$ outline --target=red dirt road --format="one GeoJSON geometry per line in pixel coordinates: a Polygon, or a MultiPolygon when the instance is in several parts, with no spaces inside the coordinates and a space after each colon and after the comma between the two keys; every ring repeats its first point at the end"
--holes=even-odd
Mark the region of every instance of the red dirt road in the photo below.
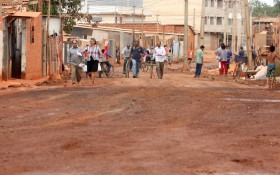
{"type": "Polygon", "coordinates": [[[163,80],[154,79],[150,80],[147,73],[141,73],[139,79],[126,79],[121,77],[97,79],[97,85],[91,86],[89,80],[84,80],[82,87],[59,86],[41,87],[33,89],[15,90],[11,92],[0,91],[0,175],[175,175],[198,174],[226,174],[230,175],[243,174],[280,174],[280,91],[268,91],[261,88],[255,88],[235,83],[228,78],[224,81],[213,81],[205,78],[195,79],[190,75],[185,75],[179,72],[172,72],[168,71],[163,80]]]}

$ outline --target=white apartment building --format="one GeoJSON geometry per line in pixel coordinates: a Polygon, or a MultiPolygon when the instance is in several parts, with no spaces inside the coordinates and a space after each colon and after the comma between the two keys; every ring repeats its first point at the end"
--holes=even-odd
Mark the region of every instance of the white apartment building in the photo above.
{"type": "Polygon", "coordinates": [[[205,0],[205,27],[204,43],[206,48],[213,50],[217,49],[221,43],[225,42],[226,45],[228,45],[234,49],[233,45],[235,45],[235,48],[245,45],[245,25],[244,21],[245,17],[243,0],[205,0]],[[235,35],[235,41],[233,41],[232,36],[235,35]],[[226,31],[226,39],[224,39],[224,35],[226,31]]]}
{"type": "MultiPolygon", "coordinates": [[[[100,22],[105,23],[115,23],[119,24],[130,23],[134,23],[132,22],[139,23],[143,21],[147,15],[151,15],[151,13],[148,9],[143,9],[143,1],[141,0],[110,0],[112,1],[104,0],[84,0],[82,4],[83,6],[81,12],[83,14],[85,14],[92,15],[94,18],[103,20],[100,22]]],[[[84,21],[79,21],[82,22],[86,22],[86,20],[84,21]]]]}

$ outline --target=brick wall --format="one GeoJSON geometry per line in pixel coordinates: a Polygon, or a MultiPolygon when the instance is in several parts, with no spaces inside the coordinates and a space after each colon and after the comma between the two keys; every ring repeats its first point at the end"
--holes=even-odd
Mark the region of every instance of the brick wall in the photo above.
{"type": "Polygon", "coordinates": [[[37,79],[42,77],[42,17],[41,15],[36,18],[32,18],[27,19],[26,26],[26,38],[27,36],[26,43],[26,74],[21,78],[28,79],[37,79]],[[34,26],[34,43],[32,43],[31,35],[32,31],[32,26],[34,26]]]}

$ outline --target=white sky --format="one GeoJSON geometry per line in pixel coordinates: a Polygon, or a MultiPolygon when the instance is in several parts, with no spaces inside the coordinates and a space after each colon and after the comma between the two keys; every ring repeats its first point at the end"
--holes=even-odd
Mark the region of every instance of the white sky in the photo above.
{"type": "Polygon", "coordinates": [[[267,4],[272,6],[273,4],[273,0],[260,0],[263,2],[267,3],[267,4]]]}

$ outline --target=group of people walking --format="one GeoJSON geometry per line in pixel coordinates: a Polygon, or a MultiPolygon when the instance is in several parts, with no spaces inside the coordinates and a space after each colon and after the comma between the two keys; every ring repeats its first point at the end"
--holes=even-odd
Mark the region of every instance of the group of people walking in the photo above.
{"type": "MultiPolygon", "coordinates": [[[[109,73],[111,65],[109,61],[108,46],[101,50],[94,38],[92,38],[89,44],[83,49],[78,46],[78,40],[72,40],[72,47],[69,49],[67,57],[67,64],[71,69],[71,75],[72,85],[79,85],[81,81],[82,66],[87,64],[87,69],[86,74],[91,78],[93,85],[95,80],[95,73],[98,72],[98,65],[100,61],[100,57],[105,57],[107,61],[105,62],[107,66],[109,73]]],[[[161,42],[157,42],[157,46],[153,49],[152,54],[139,45],[139,40],[135,39],[132,48],[129,42],[126,47],[122,49],[122,54],[124,59],[123,72],[126,73],[126,63],[131,60],[132,64],[133,78],[139,78],[139,71],[141,63],[143,60],[144,56],[149,55],[153,61],[155,59],[157,74],[159,79],[163,79],[164,69],[164,63],[166,59],[171,66],[172,57],[168,53],[169,50],[165,47],[161,46],[161,42]]]]}
{"type": "Polygon", "coordinates": [[[143,60],[144,56],[146,56],[147,61],[149,57],[149,61],[154,60],[156,64],[156,67],[158,78],[161,79],[163,78],[164,70],[164,62],[167,58],[171,63],[171,59],[168,55],[166,51],[167,50],[166,48],[161,46],[161,42],[157,42],[157,45],[153,50],[151,55],[149,50],[144,51],[146,50],[145,49],[139,45],[139,40],[135,40],[134,42],[134,46],[132,48],[128,42],[127,46],[122,50],[123,58],[124,56],[123,74],[126,74],[126,65],[129,60],[130,62],[130,58],[131,58],[132,64],[133,78],[139,78],[139,71],[141,63],[143,60]]]}
{"type": "Polygon", "coordinates": [[[107,70],[109,73],[111,66],[111,65],[109,61],[108,46],[105,46],[105,48],[101,50],[99,46],[98,47],[97,42],[93,37],[90,41],[89,45],[85,46],[87,47],[83,49],[82,48],[78,46],[78,40],[73,40],[72,43],[72,47],[69,49],[67,57],[67,64],[70,66],[71,70],[71,77],[72,85],[79,85],[81,81],[81,79],[82,67],[86,64],[87,68],[86,74],[90,77],[93,84],[94,84],[95,80],[95,73],[98,72],[99,63],[102,57],[106,58],[105,65],[106,63],[108,69],[107,70]]]}
{"type": "MultiPolygon", "coordinates": [[[[109,59],[109,49],[107,45],[102,51],[93,37],[89,44],[83,49],[78,46],[78,40],[72,40],[72,47],[68,50],[67,63],[71,70],[71,79],[73,85],[79,85],[81,81],[82,66],[86,64],[87,68],[86,74],[90,77],[93,84],[95,80],[95,73],[98,72],[98,65],[101,57],[105,58],[105,63],[107,66],[107,72],[109,72],[112,65],[110,64],[109,59]]],[[[164,74],[164,63],[166,60],[171,64],[170,54],[168,54],[169,50],[161,45],[161,42],[157,42],[156,47],[150,52],[139,45],[139,40],[135,39],[132,47],[129,42],[126,47],[122,49],[122,53],[124,60],[123,71],[124,75],[126,71],[126,65],[129,60],[132,64],[133,78],[139,78],[139,71],[141,63],[145,55],[150,59],[155,61],[157,74],[159,79],[162,79],[164,74]]],[[[220,48],[215,51],[216,59],[219,61],[220,75],[227,75],[230,63],[230,60],[233,54],[229,48],[229,47],[222,43],[220,48]]],[[[200,77],[204,61],[204,50],[205,48],[202,44],[195,54],[196,68],[194,77],[196,78],[200,77]]],[[[275,46],[270,46],[270,52],[268,56],[268,72],[267,76],[275,75],[275,58],[280,59],[279,55],[275,51],[275,46]]],[[[188,51],[188,64],[192,63],[193,52],[190,48],[188,51]]],[[[241,57],[245,57],[245,53],[242,47],[240,47],[239,56],[241,57]]],[[[253,59],[257,55],[252,52],[252,53],[253,59]]]]}

